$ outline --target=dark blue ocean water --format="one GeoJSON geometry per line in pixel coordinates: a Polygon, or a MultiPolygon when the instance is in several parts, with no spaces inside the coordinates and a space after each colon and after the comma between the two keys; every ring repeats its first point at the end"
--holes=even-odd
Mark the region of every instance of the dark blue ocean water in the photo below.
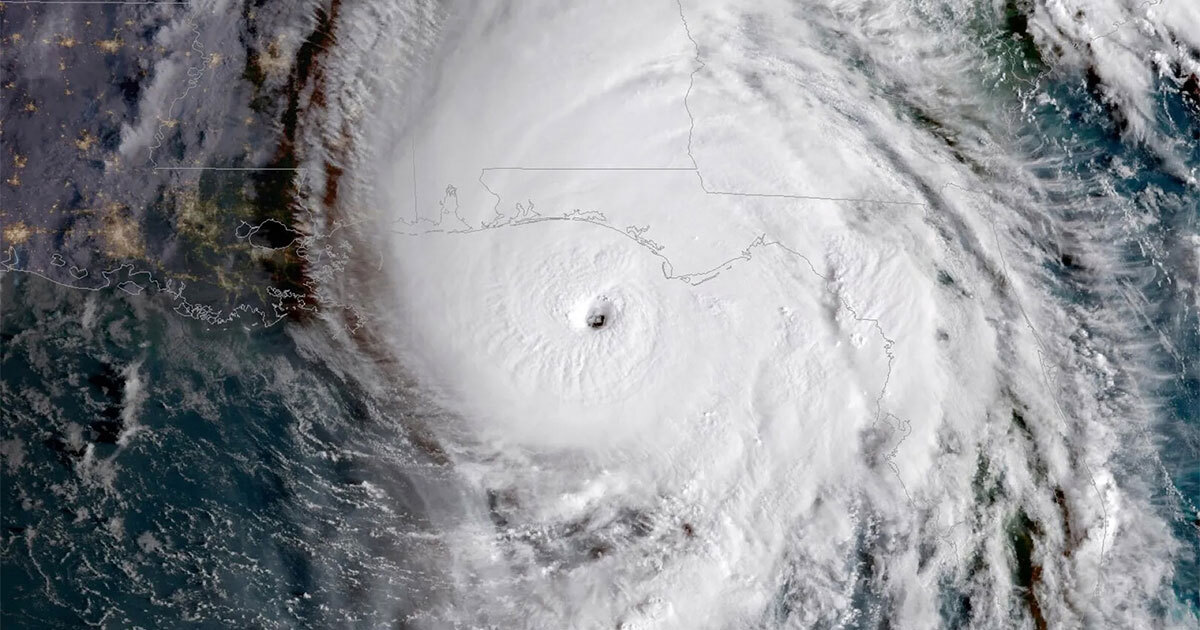
{"type": "Polygon", "coordinates": [[[1131,427],[1144,423],[1146,432],[1131,428],[1125,435],[1140,444],[1119,455],[1117,482],[1150,480],[1154,504],[1168,519],[1182,550],[1177,560],[1173,590],[1183,608],[1200,617],[1200,311],[1200,192],[1194,182],[1200,175],[1200,89],[1185,76],[1159,76],[1154,86],[1153,119],[1148,134],[1132,133],[1126,113],[1106,99],[1105,89],[1091,69],[1050,69],[1029,35],[1027,19],[1010,2],[1002,37],[995,37],[995,23],[989,13],[981,15],[982,46],[996,63],[983,78],[989,89],[1006,94],[996,97],[1019,124],[1013,127],[1015,149],[1037,176],[1036,203],[1024,210],[1030,223],[1045,228],[1034,236],[1033,256],[1042,258],[1050,290],[1072,310],[1103,351],[1121,359],[1132,373],[1119,378],[1105,397],[1141,403],[1126,420],[1131,427]],[[1096,254],[1107,266],[1089,269],[1088,254],[1096,254]]]}
{"type": "MultiPolygon", "coordinates": [[[[420,486],[432,465],[408,444],[401,426],[405,409],[374,398],[357,383],[298,351],[285,323],[266,330],[212,329],[177,316],[152,298],[71,289],[12,272],[0,280],[0,414],[2,527],[0,542],[1,623],[5,628],[148,627],[309,627],[394,625],[404,611],[426,605],[436,589],[422,573],[430,553],[419,543],[429,496],[420,486]]],[[[1200,615],[1200,353],[1200,315],[1185,283],[1196,282],[1200,195],[1168,170],[1155,152],[1123,133],[1120,115],[1104,105],[1081,75],[1044,75],[1035,87],[1056,103],[1033,106],[1018,139],[1031,161],[1044,160],[1044,181],[1056,224],[1077,228],[1077,234],[1048,230],[1045,267],[1058,295],[1095,321],[1121,322],[1120,331],[1094,330],[1097,340],[1112,335],[1143,349],[1135,357],[1148,377],[1136,379],[1136,395],[1158,411],[1148,426],[1151,447],[1169,477],[1151,486],[1156,504],[1182,544],[1173,585],[1178,600],[1200,615]],[[1072,248],[1102,248],[1121,262],[1117,273],[1099,273],[1080,264],[1083,254],[1072,248]],[[1103,243],[1078,235],[1088,228],[1102,228],[1103,243]]],[[[1182,142],[1175,148],[1190,165],[1200,165],[1200,115],[1181,91],[1165,80],[1158,93],[1158,131],[1182,142]]],[[[1156,466],[1132,461],[1127,475],[1157,476],[1156,466]]]]}
{"type": "Polygon", "coordinates": [[[265,628],[270,627],[327,627],[357,619],[352,625],[376,625],[413,606],[423,593],[420,581],[403,583],[419,566],[409,555],[419,548],[404,537],[422,530],[420,500],[402,463],[421,464],[403,451],[404,437],[357,387],[299,356],[282,327],[249,333],[239,329],[211,330],[120,292],[91,293],[65,288],[28,275],[9,274],[2,279],[3,447],[2,622],[4,628],[153,627],[265,628]],[[137,373],[144,401],[128,385],[137,373]],[[396,454],[380,454],[380,444],[397,444],[396,454]],[[395,576],[387,593],[376,590],[388,575],[395,576]]]}
{"type": "MultiPolygon", "coordinates": [[[[1157,479],[1154,501],[1170,519],[1174,533],[1185,546],[1177,562],[1174,589],[1182,604],[1200,613],[1200,451],[1200,324],[1195,287],[1200,271],[1200,192],[1165,165],[1161,152],[1127,135],[1121,114],[1109,106],[1077,76],[1045,81],[1043,89],[1056,103],[1033,108],[1026,142],[1057,158],[1044,176],[1068,187],[1054,186],[1060,195],[1048,206],[1059,209],[1057,219],[1077,234],[1090,232],[1107,235],[1100,243],[1066,236],[1058,259],[1049,265],[1064,291],[1063,295],[1085,313],[1104,313],[1106,322],[1120,321],[1111,335],[1141,347],[1130,358],[1141,364],[1135,395],[1157,410],[1149,422],[1148,438],[1169,479],[1144,460],[1126,464],[1157,479]],[[1082,269],[1070,250],[1075,243],[1112,255],[1119,262],[1115,269],[1082,269]]],[[[1172,152],[1194,176],[1200,173],[1200,101],[1165,79],[1158,84],[1156,131],[1173,144],[1172,152]]],[[[1038,150],[1031,150],[1031,158],[1042,158],[1038,150]]]]}

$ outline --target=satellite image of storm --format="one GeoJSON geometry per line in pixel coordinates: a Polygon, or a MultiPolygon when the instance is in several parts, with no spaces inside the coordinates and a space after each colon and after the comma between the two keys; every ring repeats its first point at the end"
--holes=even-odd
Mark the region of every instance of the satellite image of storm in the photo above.
{"type": "Polygon", "coordinates": [[[673,630],[1200,629],[1200,0],[0,0],[0,625],[5,629],[395,629],[673,630]]]}

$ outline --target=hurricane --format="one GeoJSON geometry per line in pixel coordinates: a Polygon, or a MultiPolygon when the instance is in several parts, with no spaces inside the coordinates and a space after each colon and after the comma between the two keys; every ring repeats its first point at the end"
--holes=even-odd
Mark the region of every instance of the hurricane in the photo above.
{"type": "MultiPolygon", "coordinates": [[[[1200,6],[1181,0],[820,0],[488,3],[336,0],[268,8],[281,36],[249,30],[247,60],[276,59],[281,142],[286,216],[224,226],[261,259],[288,252],[269,295],[282,323],[199,325],[165,308],[6,281],[5,300],[38,304],[35,315],[5,317],[6,467],[6,509],[40,516],[4,541],[5,580],[19,583],[21,624],[38,617],[33,603],[106,627],[158,627],[175,618],[200,627],[607,628],[1190,628],[1200,622],[1200,86],[1200,6]],[[39,345],[78,309],[88,309],[79,345],[126,326],[142,332],[106,352],[116,435],[101,453],[47,398],[18,391],[56,369],[39,345]],[[83,595],[55,577],[47,536],[65,543],[95,573],[83,595]],[[23,479],[65,457],[45,501],[23,479]],[[101,533],[76,532],[90,518],[101,533]]],[[[199,35],[267,21],[216,1],[188,6],[199,35]]]]}

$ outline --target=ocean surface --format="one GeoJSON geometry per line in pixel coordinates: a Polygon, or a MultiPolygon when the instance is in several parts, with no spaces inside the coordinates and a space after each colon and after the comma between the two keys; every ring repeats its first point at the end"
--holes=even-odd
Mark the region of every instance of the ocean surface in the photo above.
{"type": "Polygon", "coordinates": [[[177,293],[69,286],[10,255],[0,278],[1,623],[7,628],[884,627],[1194,627],[1200,620],[1200,48],[1185,43],[1189,15],[1115,2],[1135,29],[1121,47],[1155,71],[1124,74],[1126,66],[1041,3],[906,3],[902,18],[868,0],[744,11],[667,3],[662,12],[640,7],[629,32],[583,11],[472,11],[403,3],[306,8],[330,52],[322,67],[298,43],[289,90],[317,84],[327,97],[289,100],[286,164],[309,170],[293,188],[259,185],[257,203],[292,207],[292,217],[218,215],[245,240],[266,234],[260,256],[299,247],[289,267],[264,265],[273,294],[276,317],[203,317],[177,293]],[[563,66],[485,65],[510,38],[562,49],[563,66]],[[594,137],[579,121],[606,120],[595,111],[624,114],[648,130],[630,140],[598,122],[594,137]],[[773,169],[793,149],[891,180],[824,170],[821,158],[773,169]],[[581,23],[623,46],[620,58],[594,54],[581,23]],[[602,310],[610,323],[601,339],[574,320],[602,310]],[[618,94],[573,92],[571,76],[618,94]],[[801,357],[764,335],[781,320],[782,335],[801,357]],[[651,208],[625,222],[621,212],[642,200],[651,208]],[[739,97],[768,104],[730,114],[739,97]]]}

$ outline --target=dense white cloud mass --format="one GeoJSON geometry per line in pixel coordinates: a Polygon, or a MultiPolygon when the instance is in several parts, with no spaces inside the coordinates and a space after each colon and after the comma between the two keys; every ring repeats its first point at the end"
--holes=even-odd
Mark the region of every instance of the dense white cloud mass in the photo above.
{"type": "MultiPolygon", "coordinates": [[[[1020,619],[1056,627],[1139,625],[1162,607],[1175,543],[1137,488],[1118,485],[1110,465],[1121,435],[1119,412],[1095,403],[1110,367],[1087,350],[1077,315],[1053,299],[1033,243],[1050,215],[1038,216],[1040,185],[1015,153],[1007,97],[984,91],[967,19],[947,10],[934,21],[905,3],[829,0],[807,3],[514,3],[435,10],[363,8],[345,18],[356,34],[333,53],[346,83],[333,99],[354,99],[353,176],[337,220],[358,224],[378,274],[367,284],[334,288],[372,304],[372,354],[392,356],[425,397],[445,413],[429,426],[464,489],[461,508],[443,517],[450,603],[415,618],[432,626],[688,628],[851,626],[886,617],[894,627],[933,627],[956,615],[977,627],[1008,627],[1020,619]],[[912,111],[924,110],[957,142],[941,144],[912,111]],[[969,596],[973,610],[945,613],[969,596]]],[[[1135,120],[1145,113],[1145,54],[1196,17],[1186,9],[1157,7],[1138,18],[1151,30],[1084,45],[1110,91],[1135,120]]],[[[1034,12],[1034,37],[1068,47],[1097,34],[1097,27],[1067,29],[1068,3],[1050,3],[1034,12]]],[[[1088,9],[1098,24],[1130,11],[1114,4],[1108,15],[1088,9]]],[[[333,229],[334,219],[314,215],[314,231],[333,229]]]]}

